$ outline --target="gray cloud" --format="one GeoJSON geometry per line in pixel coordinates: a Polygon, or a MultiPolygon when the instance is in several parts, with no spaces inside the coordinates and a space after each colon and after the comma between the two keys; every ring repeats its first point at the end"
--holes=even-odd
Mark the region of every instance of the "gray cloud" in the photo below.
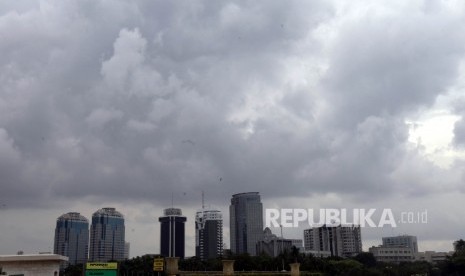
{"type": "Polygon", "coordinates": [[[464,18],[460,15],[453,15],[440,9],[430,11],[426,10],[411,11],[406,17],[407,11],[379,16],[375,13],[368,13],[342,26],[339,30],[340,34],[334,43],[328,74],[324,77],[323,84],[328,94],[328,100],[333,107],[331,111],[336,113],[331,117],[338,126],[347,126],[352,127],[369,116],[382,116],[386,114],[400,114],[413,111],[418,108],[431,105],[439,94],[445,93],[448,87],[455,81],[460,63],[460,58],[463,54],[463,38],[459,34],[463,31],[460,26],[464,18]],[[337,114],[352,114],[342,118],[337,114]]]}
{"type": "MultiPolygon", "coordinates": [[[[186,2],[170,1],[103,2],[85,1],[63,3],[22,1],[15,4],[0,4],[0,82],[0,162],[1,184],[0,203],[7,202],[9,213],[30,208],[62,210],[85,203],[98,209],[105,202],[117,202],[170,206],[172,193],[179,204],[190,211],[198,205],[201,190],[207,191],[212,204],[225,207],[232,193],[259,190],[266,199],[284,201],[288,198],[312,198],[318,195],[336,194],[353,204],[397,197],[401,192],[407,201],[428,198],[443,189],[448,192],[459,191],[461,169],[456,165],[448,169],[439,168],[410,145],[405,117],[432,106],[438,95],[444,95],[456,80],[463,51],[463,13],[453,13],[446,7],[417,6],[407,5],[387,13],[369,12],[355,16],[342,12],[343,4],[318,1],[274,1],[186,2]]],[[[456,123],[456,142],[461,141],[461,123],[456,123]]]]}

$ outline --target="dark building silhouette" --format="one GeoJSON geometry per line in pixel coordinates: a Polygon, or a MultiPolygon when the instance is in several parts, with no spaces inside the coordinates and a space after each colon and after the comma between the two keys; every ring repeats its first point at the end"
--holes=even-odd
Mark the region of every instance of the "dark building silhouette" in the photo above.
{"type": "Polygon", "coordinates": [[[206,260],[216,258],[222,255],[223,251],[223,232],[222,225],[223,227],[222,215],[220,211],[216,210],[203,209],[197,212],[196,217],[195,225],[196,235],[196,256],[202,260],[206,260]]]}
{"type": "Polygon", "coordinates": [[[182,216],[181,209],[175,208],[169,208],[164,210],[164,216],[159,217],[160,227],[160,254],[166,257],[176,257],[185,258],[185,227],[186,217],[182,216]]]}
{"type": "Polygon", "coordinates": [[[253,256],[257,255],[256,248],[257,242],[262,239],[263,231],[263,207],[260,200],[260,196],[258,192],[251,192],[247,193],[240,193],[232,196],[230,208],[230,230],[231,244],[230,248],[232,252],[236,254],[247,253],[253,256]]]}
{"type": "Polygon", "coordinates": [[[270,228],[266,227],[263,232],[263,238],[257,242],[257,254],[265,254],[272,257],[276,257],[280,254],[284,253],[286,251],[291,253],[292,247],[292,240],[288,239],[284,239],[283,237],[279,237],[272,233],[270,228]]]}
{"type": "Polygon", "coordinates": [[[89,236],[89,222],[85,217],[76,212],[69,212],[71,213],[64,214],[57,219],[54,240],[54,254],[57,254],[69,257],[69,264],[71,265],[87,263],[89,236]]]}

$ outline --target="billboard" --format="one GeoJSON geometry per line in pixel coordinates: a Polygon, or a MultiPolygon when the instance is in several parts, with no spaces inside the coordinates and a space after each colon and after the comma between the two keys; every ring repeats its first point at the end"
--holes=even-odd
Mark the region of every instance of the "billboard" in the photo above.
{"type": "Polygon", "coordinates": [[[117,270],[117,263],[115,262],[106,263],[104,262],[88,262],[86,265],[86,269],[91,270],[117,270]]]}
{"type": "Polygon", "coordinates": [[[85,276],[117,276],[117,271],[115,270],[87,270],[85,276]]]}
{"type": "Polygon", "coordinates": [[[86,264],[86,271],[85,276],[117,276],[117,272],[118,264],[115,262],[106,263],[102,262],[90,262],[86,264]]]}

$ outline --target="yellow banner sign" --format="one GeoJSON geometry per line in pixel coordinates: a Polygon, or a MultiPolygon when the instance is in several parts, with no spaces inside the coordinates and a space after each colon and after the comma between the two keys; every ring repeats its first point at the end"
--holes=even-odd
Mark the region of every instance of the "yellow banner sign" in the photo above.
{"type": "Polygon", "coordinates": [[[117,268],[117,263],[115,262],[108,263],[98,262],[90,262],[86,264],[86,269],[91,270],[116,270],[117,268]]]}
{"type": "Polygon", "coordinates": [[[156,271],[163,271],[164,265],[164,259],[162,258],[155,258],[154,261],[153,266],[153,270],[156,271]]]}

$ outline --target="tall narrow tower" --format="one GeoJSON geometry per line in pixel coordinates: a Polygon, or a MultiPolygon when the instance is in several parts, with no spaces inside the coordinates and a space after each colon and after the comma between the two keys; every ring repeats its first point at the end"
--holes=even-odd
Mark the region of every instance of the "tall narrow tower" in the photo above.
{"type": "Polygon", "coordinates": [[[102,208],[94,213],[92,217],[92,221],[90,237],[90,250],[89,259],[92,261],[98,261],[105,262],[111,260],[121,261],[125,259],[125,231],[124,218],[122,214],[115,210],[115,208],[102,208]]]}
{"type": "Polygon", "coordinates": [[[64,214],[57,219],[54,240],[54,254],[57,254],[69,257],[69,264],[71,265],[87,263],[89,235],[89,222],[85,217],[76,212],[69,212],[71,213],[64,214]]]}
{"type": "Polygon", "coordinates": [[[253,256],[257,255],[256,252],[256,243],[262,238],[263,232],[263,207],[261,202],[259,192],[250,192],[248,193],[240,193],[232,196],[230,208],[230,238],[231,236],[230,245],[231,251],[236,254],[247,253],[253,256]]]}
{"type": "Polygon", "coordinates": [[[222,228],[223,224],[222,215],[220,211],[212,209],[206,209],[204,208],[196,213],[195,227],[196,239],[196,256],[200,258],[202,261],[205,260],[216,258],[222,255],[223,249],[223,230],[222,228]]]}
{"type": "Polygon", "coordinates": [[[160,227],[160,254],[166,257],[176,257],[185,258],[185,227],[186,217],[182,216],[181,209],[175,208],[169,208],[164,210],[164,216],[159,217],[160,227]]]}

